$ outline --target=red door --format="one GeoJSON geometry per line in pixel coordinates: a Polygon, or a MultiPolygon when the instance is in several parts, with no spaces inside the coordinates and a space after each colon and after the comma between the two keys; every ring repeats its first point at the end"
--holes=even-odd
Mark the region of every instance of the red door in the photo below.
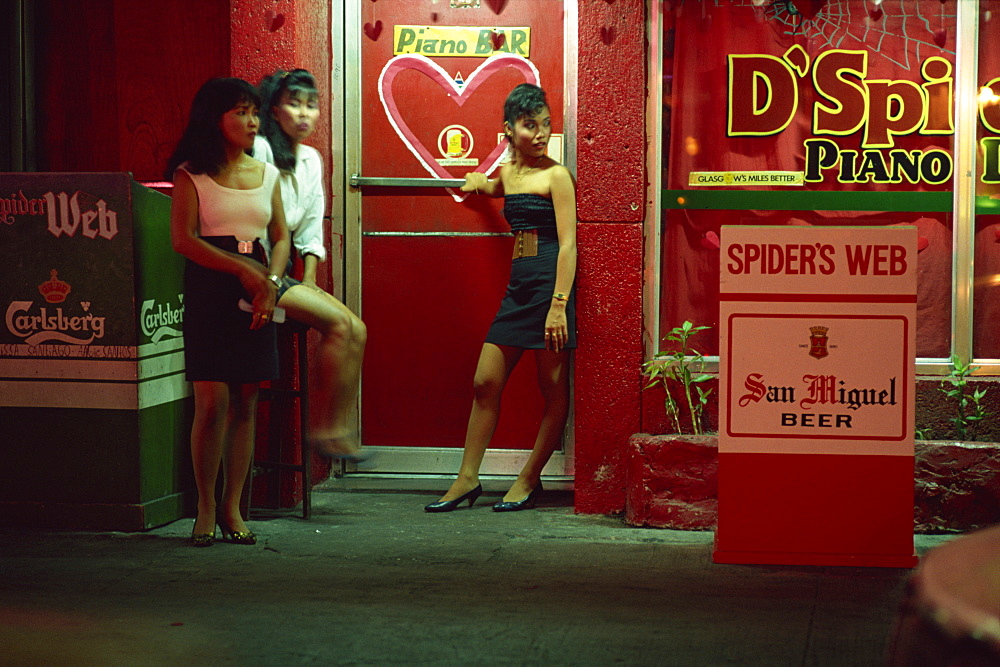
{"type": "MultiPolygon", "coordinates": [[[[359,14],[345,23],[349,65],[347,107],[360,115],[355,123],[349,116],[347,161],[357,186],[349,189],[345,232],[361,247],[347,273],[358,282],[353,292],[369,333],[362,386],[361,420],[364,445],[386,449],[374,465],[379,471],[444,472],[456,471],[472,399],[472,380],[482,343],[506,287],[512,243],[500,200],[465,195],[456,188],[413,186],[413,179],[460,179],[471,170],[493,173],[505,156],[501,144],[503,101],[513,87],[528,80],[547,90],[555,131],[561,135],[564,122],[564,5],[557,1],[380,0],[360,3],[359,14]]],[[[506,390],[501,421],[490,448],[505,450],[488,455],[484,473],[517,471],[524,459],[516,450],[530,450],[541,414],[533,358],[529,353],[515,371],[506,390]]],[[[549,474],[566,474],[566,455],[554,457],[549,474]]],[[[549,152],[562,160],[560,141],[549,152]]]]}

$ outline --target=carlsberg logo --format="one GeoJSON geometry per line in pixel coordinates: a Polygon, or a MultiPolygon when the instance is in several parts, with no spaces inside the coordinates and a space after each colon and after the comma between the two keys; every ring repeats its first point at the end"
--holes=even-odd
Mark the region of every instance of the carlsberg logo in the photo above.
{"type": "MultiPolygon", "coordinates": [[[[143,302],[140,313],[140,324],[142,333],[154,343],[156,343],[165,338],[177,338],[182,336],[182,329],[184,309],[182,302],[177,308],[165,303],[158,303],[151,299],[143,302]]],[[[179,301],[183,302],[183,294],[177,296],[179,301]]]]}
{"type": "Polygon", "coordinates": [[[33,311],[34,301],[11,301],[5,314],[5,324],[10,333],[25,340],[26,344],[33,345],[54,341],[78,345],[88,345],[105,336],[106,317],[97,316],[90,312],[90,302],[80,302],[83,313],[79,314],[59,306],[52,311],[46,305],[39,308],[37,312],[33,311]]]}

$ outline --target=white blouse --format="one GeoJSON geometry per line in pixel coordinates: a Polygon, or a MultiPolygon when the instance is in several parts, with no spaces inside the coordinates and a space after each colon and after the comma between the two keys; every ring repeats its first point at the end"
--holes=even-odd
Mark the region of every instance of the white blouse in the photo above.
{"type": "MultiPolygon", "coordinates": [[[[295,169],[293,173],[281,172],[279,180],[286,221],[294,246],[300,255],[313,254],[321,263],[326,257],[326,252],[323,242],[323,229],[322,224],[325,206],[323,179],[322,157],[317,150],[309,146],[299,144],[297,148],[295,169]]],[[[269,144],[263,136],[257,135],[254,142],[253,157],[272,164],[274,163],[273,153],[269,144]]]]}

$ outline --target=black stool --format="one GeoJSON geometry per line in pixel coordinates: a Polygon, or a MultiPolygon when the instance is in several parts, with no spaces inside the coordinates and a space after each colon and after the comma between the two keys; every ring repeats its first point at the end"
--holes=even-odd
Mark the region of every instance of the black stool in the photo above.
{"type": "MultiPolygon", "coordinates": [[[[297,346],[296,364],[298,373],[288,373],[281,379],[271,383],[270,387],[260,389],[260,401],[270,401],[272,406],[269,418],[267,440],[267,460],[254,459],[252,476],[273,471],[299,473],[302,480],[302,517],[309,520],[311,513],[312,453],[307,441],[309,423],[307,326],[290,321],[279,325],[278,342],[279,350],[287,350],[290,344],[297,346]],[[299,438],[301,462],[297,464],[285,463],[281,459],[285,437],[282,420],[276,418],[275,404],[279,401],[285,401],[298,399],[299,438]],[[276,388],[275,383],[282,383],[276,388]]],[[[283,363],[288,355],[281,353],[283,363]]],[[[280,498],[280,484],[276,495],[280,498]]]]}

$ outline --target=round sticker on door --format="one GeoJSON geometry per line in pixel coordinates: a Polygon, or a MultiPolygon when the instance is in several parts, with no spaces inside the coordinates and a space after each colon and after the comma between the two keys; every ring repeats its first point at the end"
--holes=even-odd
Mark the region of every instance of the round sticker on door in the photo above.
{"type": "Polygon", "coordinates": [[[449,125],[442,130],[437,139],[437,146],[442,158],[437,158],[436,162],[443,166],[476,166],[480,163],[478,159],[468,157],[474,147],[474,140],[471,132],[465,127],[461,125],[449,125]]]}

